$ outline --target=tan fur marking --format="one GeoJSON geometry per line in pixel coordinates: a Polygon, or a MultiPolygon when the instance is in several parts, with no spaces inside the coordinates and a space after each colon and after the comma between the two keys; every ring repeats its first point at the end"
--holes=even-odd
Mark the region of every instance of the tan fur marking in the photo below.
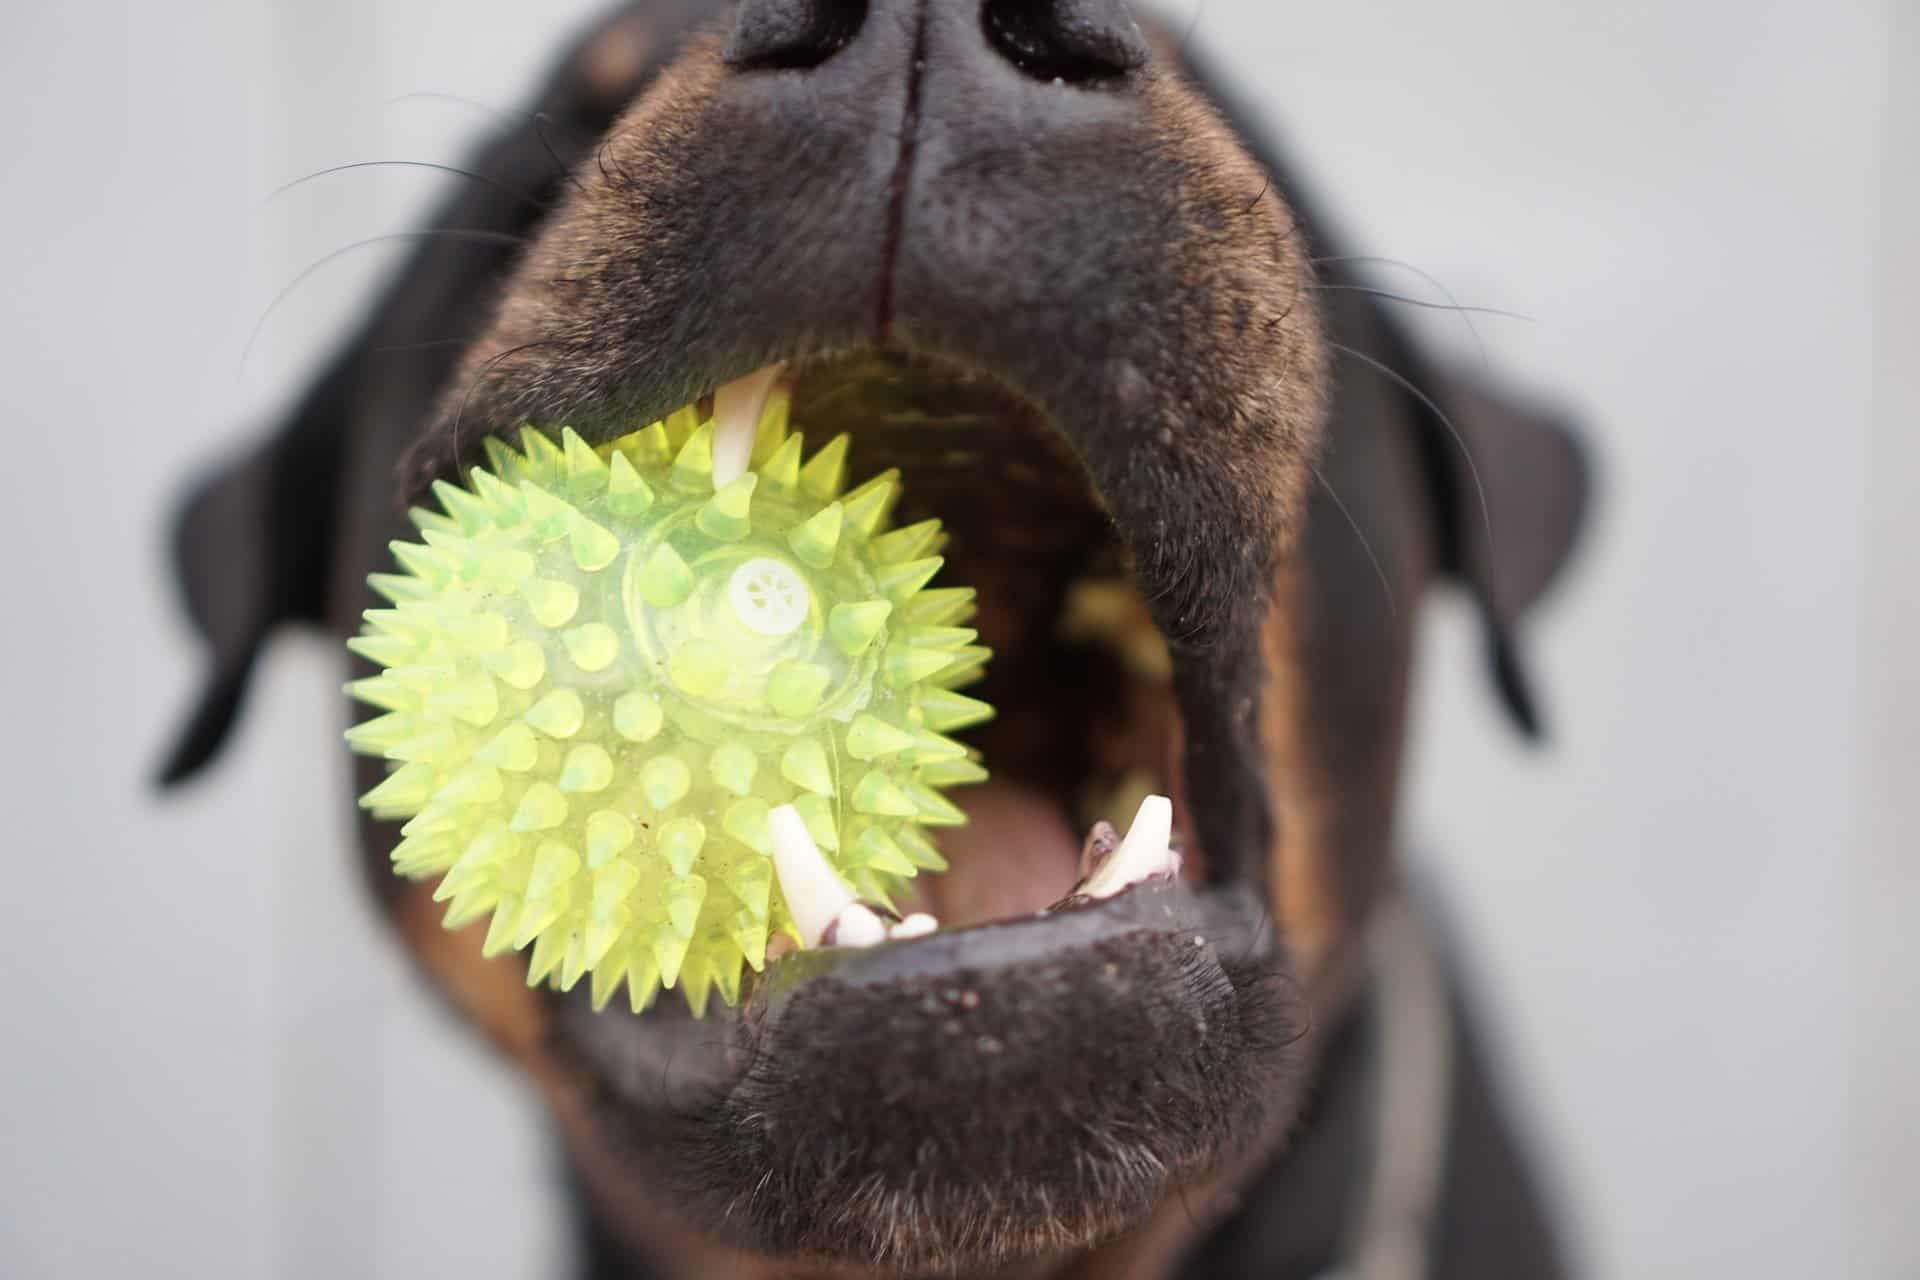
{"type": "Polygon", "coordinates": [[[389,904],[395,926],[418,962],[428,971],[443,992],[498,1048],[536,1073],[545,1021],[534,993],[525,984],[522,966],[512,959],[487,959],[480,953],[487,926],[485,920],[453,932],[443,927],[444,906],[432,900],[433,885],[410,882],[396,888],[389,904]]]}
{"type": "Polygon", "coordinates": [[[636,13],[618,21],[587,45],[580,54],[579,67],[583,80],[595,95],[606,101],[617,102],[632,94],[654,51],[654,34],[650,24],[642,14],[636,13]]]}
{"type": "Polygon", "coordinates": [[[1309,983],[1339,937],[1342,915],[1324,862],[1328,856],[1322,808],[1325,787],[1302,733],[1304,702],[1299,683],[1304,666],[1299,653],[1297,619],[1306,602],[1295,572],[1284,569],[1275,590],[1276,604],[1263,632],[1262,646],[1268,680],[1263,710],[1263,731],[1276,818],[1276,838],[1269,860],[1270,906],[1282,937],[1287,938],[1309,983]]]}

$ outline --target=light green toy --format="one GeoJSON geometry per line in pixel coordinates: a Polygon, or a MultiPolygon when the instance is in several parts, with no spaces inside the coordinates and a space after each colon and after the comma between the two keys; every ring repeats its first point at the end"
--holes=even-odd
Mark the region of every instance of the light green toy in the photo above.
{"type": "Polygon", "coordinates": [[[899,484],[893,471],[842,494],[850,440],[842,434],[803,463],[801,436],[787,432],[785,396],[776,392],[752,429],[752,456],[715,466],[715,426],[690,409],[597,449],[566,429],[559,444],[528,428],[519,451],[489,440],[490,468],[471,471],[468,486],[435,485],[444,513],[413,511],[423,542],[393,544],[402,572],[369,580],[394,607],[369,610],[353,650],[386,669],[348,689],[385,713],[348,731],[353,748],[397,763],[361,803],[382,819],[407,820],[392,859],[400,875],[441,880],[449,929],[491,914],[486,954],[532,946],[528,980],[570,989],[589,972],[597,1008],[624,982],[636,1012],[676,982],[697,1014],[713,991],[737,1003],[744,964],[761,970],[772,931],[795,932],[770,863],[769,809],[791,802],[827,859],[860,895],[886,903],[909,877],[945,866],[923,828],[965,821],[940,789],[986,778],[969,750],[945,735],[991,717],[990,706],[953,690],[979,676],[989,652],[973,643],[971,589],[927,590],[944,537],[937,520],[885,532],[899,484]]]}

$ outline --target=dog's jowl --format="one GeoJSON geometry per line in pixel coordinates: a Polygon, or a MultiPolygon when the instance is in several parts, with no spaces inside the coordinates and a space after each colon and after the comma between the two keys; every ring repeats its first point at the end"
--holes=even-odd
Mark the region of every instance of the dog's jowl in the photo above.
{"type": "Polygon", "coordinates": [[[1515,631],[1569,549],[1585,498],[1584,468],[1568,433],[1525,404],[1433,361],[1357,278],[1290,171],[1167,32],[1115,0],[657,0],[620,9],[567,52],[520,125],[489,141],[369,320],[274,437],[196,490],[176,533],[188,602],[212,655],[207,689],[168,766],[176,781],[210,760],[239,710],[253,658],[274,627],[295,622],[352,634],[409,504],[527,423],[566,426],[601,444],[765,372],[815,443],[847,430],[855,479],[898,466],[906,484],[899,520],[942,519],[948,573],[978,589],[978,640],[996,653],[980,695],[1001,713],[972,737],[993,780],[955,793],[970,821],[940,836],[946,873],[920,877],[910,904],[942,925],[925,936],[794,950],[749,973],[739,1003],[695,1018],[670,998],[641,1011],[527,985],[524,956],[483,958],[477,928],[445,931],[432,888],[389,873],[396,827],[366,818],[359,830],[370,893],[429,981],[543,1093],[561,1135],[595,1276],[1316,1276],[1553,1276],[1560,1268],[1548,1223],[1493,1101],[1449,981],[1397,896],[1390,855],[1416,602],[1443,579],[1469,592],[1484,618],[1496,689],[1526,732],[1540,726],[1515,631]],[[1117,837],[1157,794],[1172,799],[1162,874],[1100,887],[1117,837]]]}

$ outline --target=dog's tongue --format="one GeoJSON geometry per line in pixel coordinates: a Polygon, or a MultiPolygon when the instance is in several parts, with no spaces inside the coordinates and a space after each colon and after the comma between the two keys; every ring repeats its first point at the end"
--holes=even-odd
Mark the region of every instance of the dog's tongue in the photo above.
{"type": "Polygon", "coordinates": [[[970,819],[965,826],[945,829],[940,834],[940,847],[951,868],[943,874],[918,876],[912,884],[912,899],[901,904],[902,910],[930,912],[947,928],[1015,918],[1041,911],[1071,894],[1078,879],[1082,840],[1068,826],[1055,801],[1015,782],[995,781],[968,788],[952,797],[970,819]]]}

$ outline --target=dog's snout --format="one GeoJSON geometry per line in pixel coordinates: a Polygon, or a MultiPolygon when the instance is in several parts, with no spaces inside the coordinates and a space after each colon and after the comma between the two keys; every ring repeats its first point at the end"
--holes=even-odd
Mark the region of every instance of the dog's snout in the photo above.
{"type": "Polygon", "coordinates": [[[1039,79],[1080,83],[1118,76],[1142,67],[1147,59],[1147,45],[1124,0],[985,0],[982,17],[985,34],[993,49],[1026,74],[1039,79]]]}
{"type": "Polygon", "coordinates": [[[869,0],[742,0],[723,55],[728,64],[745,69],[804,69],[819,66],[854,39],[866,20],[869,0]]]}

